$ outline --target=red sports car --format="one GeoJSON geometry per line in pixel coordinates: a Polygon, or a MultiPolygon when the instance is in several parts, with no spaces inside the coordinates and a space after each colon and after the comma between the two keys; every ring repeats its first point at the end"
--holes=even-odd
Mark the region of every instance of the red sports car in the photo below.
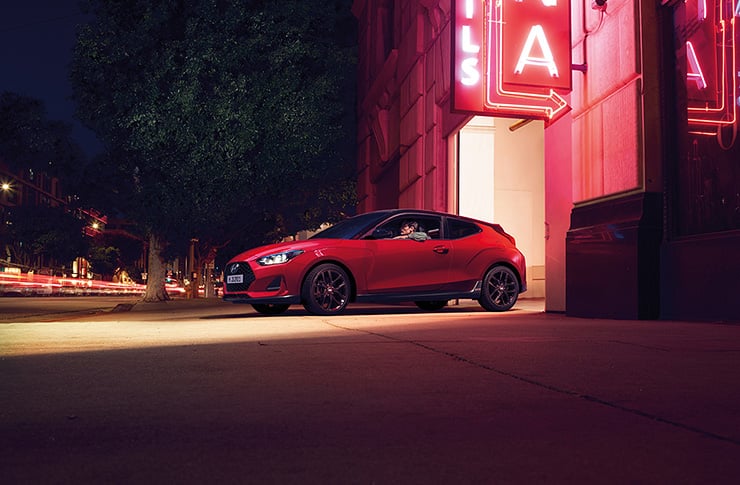
{"type": "Polygon", "coordinates": [[[236,303],[249,303],[262,314],[280,314],[292,304],[301,304],[312,314],[333,315],[342,313],[350,302],[413,302],[423,310],[440,310],[452,299],[474,299],[488,311],[507,311],[514,305],[520,293],[526,291],[525,258],[516,247],[514,238],[506,233],[499,225],[445,213],[408,209],[393,209],[366,213],[346,219],[305,240],[286,242],[259,247],[237,255],[225,266],[223,299],[236,303]]]}

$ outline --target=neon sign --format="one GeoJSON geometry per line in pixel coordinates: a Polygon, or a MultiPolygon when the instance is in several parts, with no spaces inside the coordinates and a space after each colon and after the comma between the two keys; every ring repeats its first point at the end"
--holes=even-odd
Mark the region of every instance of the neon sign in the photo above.
{"type": "Polygon", "coordinates": [[[688,101],[688,121],[693,134],[716,135],[719,128],[737,123],[740,94],[738,90],[738,33],[736,29],[736,17],[740,15],[740,1],[736,1],[736,6],[724,0],[694,0],[686,3],[686,14],[692,27],[685,40],[686,60],[686,89],[688,101]]]}
{"type": "Polygon", "coordinates": [[[566,92],[571,90],[570,0],[459,0],[455,3],[453,49],[453,106],[455,110],[511,117],[541,119],[550,124],[571,109],[557,91],[566,92]]]}

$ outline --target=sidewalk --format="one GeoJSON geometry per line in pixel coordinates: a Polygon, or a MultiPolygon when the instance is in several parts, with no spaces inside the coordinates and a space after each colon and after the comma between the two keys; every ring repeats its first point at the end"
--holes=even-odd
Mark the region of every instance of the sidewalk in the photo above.
{"type": "MultiPolygon", "coordinates": [[[[235,308],[241,308],[245,311],[251,311],[251,305],[245,304],[237,304],[230,302],[224,302],[220,297],[202,298],[185,298],[177,297],[165,302],[137,302],[133,304],[122,304],[111,310],[113,312],[129,311],[142,312],[148,311],[153,312],[186,309],[203,309],[217,307],[223,305],[235,308]]],[[[514,308],[527,311],[544,311],[544,298],[533,298],[531,299],[519,299],[514,308]]],[[[451,302],[448,307],[459,309],[471,309],[480,310],[481,308],[477,301],[469,300],[460,300],[456,302],[451,302]]],[[[393,307],[406,306],[412,308],[417,308],[412,304],[397,305],[365,304],[351,303],[347,309],[393,307]]],[[[302,308],[299,304],[294,308],[302,308]]]]}
{"type": "Polygon", "coordinates": [[[352,307],[341,317],[314,317],[297,307],[280,316],[260,316],[248,307],[215,300],[179,300],[72,320],[0,326],[0,463],[5,483],[98,483],[413,484],[740,484],[740,326],[710,323],[581,319],[516,308],[506,313],[490,313],[472,306],[428,313],[409,307],[352,307]]]}
{"type": "Polygon", "coordinates": [[[110,311],[113,312],[130,311],[135,312],[158,312],[204,309],[206,309],[225,305],[229,302],[225,302],[220,298],[216,297],[206,298],[185,298],[177,297],[168,301],[158,302],[145,302],[141,301],[131,304],[118,305],[110,311]]]}

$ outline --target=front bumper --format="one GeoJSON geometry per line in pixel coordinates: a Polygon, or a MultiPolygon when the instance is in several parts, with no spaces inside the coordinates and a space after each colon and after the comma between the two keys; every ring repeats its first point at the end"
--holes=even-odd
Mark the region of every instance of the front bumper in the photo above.
{"type": "Polygon", "coordinates": [[[249,263],[243,261],[229,264],[226,269],[223,300],[235,303],[260,304],[293,304],[300,303],[300,293],[297,289],[290,290],[286,279],[288,275],[283,272],[284,265],[272,267],[263,267],[253,270],[249,263]]]}

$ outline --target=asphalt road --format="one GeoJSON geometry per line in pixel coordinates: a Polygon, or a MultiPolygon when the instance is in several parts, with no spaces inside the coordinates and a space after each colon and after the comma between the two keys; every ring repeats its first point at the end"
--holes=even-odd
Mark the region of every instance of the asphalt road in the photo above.
{"type": "Polygon", "coordinates": [[[104,312],[108,312],[120,305],[134,305],[141,298],[134,296],[99,296],[89,297],[83,296],[45,297],[5,297],[0,297],[0,324],[27,321],[51,321],[79,316],[94,315],[104,312]]]}
{"type": "Polygon", "coordinates": [[[709,323],[590,320],[545,313],[524,305],[504,314],[487,313],[474,306],[453,307],[438,313],[424,313],[411,307],[360,307],[339,318],[310,317],[298,307],[279,317],[258,316],[247,308],[216,301],[182,301],[148,306],[136,305],[129,311],[66,316],[50,321],[0,324],[0,471],[3,483],[306,483],[339,484],[555,483],[736,484],[740,476],[740,326],[709,323]]]}

